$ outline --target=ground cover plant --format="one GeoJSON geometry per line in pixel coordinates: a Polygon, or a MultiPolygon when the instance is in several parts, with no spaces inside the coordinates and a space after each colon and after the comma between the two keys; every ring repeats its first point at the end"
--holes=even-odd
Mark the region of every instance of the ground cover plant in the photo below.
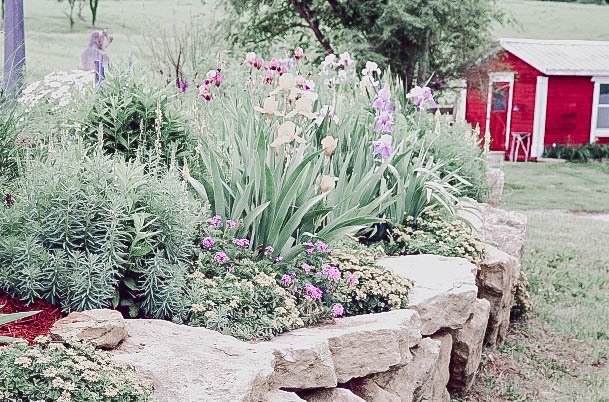
{"type": "Polygon", "coordinates": [[[66,344],[50,342],[48,338],[38,337],[36,346],[29,346],[24,342],[17,342],[0,348],[0,399],[10,401],[95,401],[119,400],[124,401],[147,401],[152,393],[152,385],[150,381],[137,376],[133,368],[117,364],[110,359],[109,353],[95,349],[92,345],[76,342],[66,344]]]}

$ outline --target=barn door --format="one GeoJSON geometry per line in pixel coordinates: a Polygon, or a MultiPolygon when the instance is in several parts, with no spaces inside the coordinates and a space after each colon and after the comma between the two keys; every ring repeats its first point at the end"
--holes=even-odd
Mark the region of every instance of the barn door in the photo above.
{"type": "Polygon", "coordinates": [[[494,151],[502,151],[506,150],[506,140],[508,125],[509,97],[510,82],[493,82],[491,87],[490,124],[490,134],[492,139],[490,149],[494,151]]]}

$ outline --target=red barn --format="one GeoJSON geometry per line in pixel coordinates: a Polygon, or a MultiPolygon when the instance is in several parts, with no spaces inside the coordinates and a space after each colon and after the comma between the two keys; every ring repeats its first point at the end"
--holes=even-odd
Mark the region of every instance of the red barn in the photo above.
{"type": "Polygon", "coordinates": [[[541,156],[545,147],[555,144],[583,144],[593,142],[609,142],[609,41],[547,40],[525,39],[501,39],[499,43],[502,49],[488,74],[488,88],[476,88],[472,82],[468,82],[465,104],[465,119],[473,125],[479,125],[481,134],[491,138],[490,150],[503,151],[508,158],[511,153],[524,158],[524,148],[529,148],[528,157],[533,158],[541,156]],[[520,142],[520,149],[516,152],[520,142]]]}

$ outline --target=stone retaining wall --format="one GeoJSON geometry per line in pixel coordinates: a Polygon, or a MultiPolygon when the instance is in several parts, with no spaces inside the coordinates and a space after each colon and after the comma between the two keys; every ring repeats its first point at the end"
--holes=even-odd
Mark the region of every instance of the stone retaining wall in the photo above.
{"type": "MultiPolygon", "coordinates": [[[[124,325],[129,335],[113,353],[114,360],[131,364],[155,382],[154,401],[268,401],[272,402],[309,401],[450,401],[450,393],[464,394],[472,385],[480,362],[484,340],[491,348],[500,345],[507,333],[515,283],[518,277],[527,219],[523,215],[499,210],[488,205],[472,202],[465,216],[484,237],[487,255],[479,268],[464,259],[425,255],[382,258],[378,263],[413,281],[408,308],[384,313],[336,319],[335,323],[291,331],[266,342],[248,343],[210,330],[179,325],[160,320],[125,320],[119,325],[112,316],[112,331],[124,325]]],[[[56,326],[56,336],[79,336],[87,325],[82,321],[89,319],[96,328],[104,325],[91,311],[86,317],[68,317],[56,326]]]]}

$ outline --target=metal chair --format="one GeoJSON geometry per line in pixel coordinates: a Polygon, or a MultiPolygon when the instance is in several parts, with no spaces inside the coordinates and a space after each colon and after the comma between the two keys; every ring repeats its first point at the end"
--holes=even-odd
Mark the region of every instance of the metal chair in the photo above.
{"type": "Polygon", "coordinates": [[[530,153],[532,134],[528,132],[511,132],[512,139],[510,149],[510,161],[517,161],[520,153],[521,147],[524,154],[524,158],[525,162],[528,161],[530,153]]]}

